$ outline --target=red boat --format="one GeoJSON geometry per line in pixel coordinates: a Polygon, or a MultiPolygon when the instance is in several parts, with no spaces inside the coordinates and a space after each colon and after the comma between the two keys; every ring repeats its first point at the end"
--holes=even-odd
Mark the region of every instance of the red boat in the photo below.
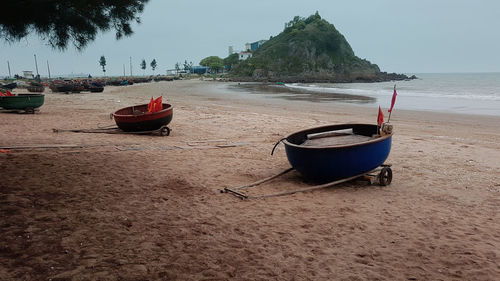
{"type": "Polygon", "coordinates": [[[152,113],[148,111],[148,104],[145,104],[123,108],[113,113],[114,120],[119,128],[124,131],[130,132],[153,131],[157,130],[169,124],[173,117],[173,109],[172,105],[163,103],[162,106],[162,110],[152,113]]]}

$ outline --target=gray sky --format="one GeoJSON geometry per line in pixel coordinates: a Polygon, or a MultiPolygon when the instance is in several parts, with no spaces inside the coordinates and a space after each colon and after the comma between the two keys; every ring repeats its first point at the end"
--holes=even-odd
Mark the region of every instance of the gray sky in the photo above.
{"type": "Polygon", "coordinates": [[[188,1],[150,0],[141,16],[142,24],[132,26],[135,33],[131,36],[117,41],[112,31],[100,35],[80,53],[72,47],[63,52],[53,50],[36,36],[32,36],[12,45],[0,41],[0,76],[8,75],[7,61],[9,60],[12,74],[21,74],[22,70],[35,70],[34,53],[37,57],[40,76],[47,76],[47,59],[53,76],[60,74],[83,73],[95,76],[103,74],[98,62],[101,55],[105,55],[107,62],[107,75],[122,75],[124,64],[128,75],[131,56],[133,74],[143,75],[139,65],[143,57],[149,65],[145,74],[152,74],[149,64],[154,57],[158,64],[156,73],[165,73],[167,69],[173,69],[176,62],[192,61],[196,66],[203,57],[215,55],[223,58],[228,55],[228,46],[234,46],[234,50],[243,50],[245,42],[252,42],[279,34],[284,29],[284,24],[297,15],[305,18],[318,11],[323,18],[334,25],[347,39],[357,56],[378,64],[382,71],[402,73],[445,72],[500,72],[500,0],[344,0],[319,1],[315,0],[255,0],[251,1],[229,0],[192,0],[188,1]]]}

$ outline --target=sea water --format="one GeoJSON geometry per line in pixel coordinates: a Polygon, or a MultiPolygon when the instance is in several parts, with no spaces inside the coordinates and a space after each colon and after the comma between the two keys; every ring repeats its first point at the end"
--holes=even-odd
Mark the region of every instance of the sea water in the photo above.
{"type": "Polygon", "coordinates": [[[401,109],[430,111],[456,113],[500,116],[500,73],[460,73],[420,74],[416,73],[417,79],[402,81],[371,83],[320,83],[302,84],[298,83],[288,84],[279,87],[285,87],[292,92],[308,93],[312,96],[316,95],[324,97],[325,101],[356,104],[362,106],[390,108],[394,88],[396,84],[397,97],[395,107],[401,109]],[[328,99],[329,96],[338,96],[343,97],[338,99],[328,99]]]}

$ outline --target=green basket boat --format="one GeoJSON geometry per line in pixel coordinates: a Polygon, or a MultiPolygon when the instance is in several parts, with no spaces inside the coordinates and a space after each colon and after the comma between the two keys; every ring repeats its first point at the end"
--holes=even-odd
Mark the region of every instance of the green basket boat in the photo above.
{"type": "Polygon", "coordinates": [[[41,107],[44,103],[44,94],[19,94],[14,96],[0,96],[0,108],[11,110],[23,110],[29,113],[34,113],[35,109],[41,107]]]}

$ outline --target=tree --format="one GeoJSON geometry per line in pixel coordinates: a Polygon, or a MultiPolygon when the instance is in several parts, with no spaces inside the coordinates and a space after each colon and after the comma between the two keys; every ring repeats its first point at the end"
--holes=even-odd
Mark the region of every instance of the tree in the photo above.
{"type": "Polygon", "coordinates": [[[143,71],[143,76],[144,74],[144,72],[146,68],[146,63],[145,59],[142,59],[142,61],[140,65],[140,66],[143,71]]]}
{"type": "Polygon", "coordinates": [[[217,56],[211,56],[205,58],[200,61],[200,65],[203,66],[208,66],[211,70],[212,72],[216,72],[216,74],[219,70],[223,69],[224,63],[223,64],[223,59],[217,56]]]}
{"type": "Polygon", "coordinates": [[[101,56],[99,62],[99,63],[102,68],[102,72],[103,71],[105,77],[106,68],[105,70],[106,63],[106,60],[104,56],[101,56]]]}
{"type": "Polygon", "coordinates": [[[188,63],[186,59],[183,65],[184,69],[187,73],[188,70],[190,74],[191,72],[193,67],[193,63],[192,62],[188,63]]]}
{"type": "Polygon", "coordinates": [[[154,74],[155,68],[157,67],[157,63],[155,59],[153,59],[150,64],[151,67],[153,71],[153,76],[154,74]]]}
{"type": "Polygon", "coordinates": [[[177,75],[180,69],[180,64],[177,62],[175,65],[175,68],[177,75]]]}
{"type": "Polygon", "coordinates": [[[70,42],[80,51],[90,42],[94,41],[98,32],[114,29],[116,33],[116,38],[120,39],[124,36],[130,36],[133,32],[130,25],[132,21],[140,22],[138,14],[142,13],[144,6],[149,0],[122,0],[118,1],[102,0],[25,0],[21,1],[2,1],[2,10],[7,11],[0,18],[0,37],[9,42],[17,42],[32,33],[37,34],[43,41],[47,41],[52,48],[56,49],[65,50],[70,42]]]}
{"type": "Polygon", "coordinates": [[[223,60],[224,65],[230,70],[231,69],[233,65],[235,65],[239,63],[239,57],[238,53],[234,53],[230,55],[223,60]]]}

